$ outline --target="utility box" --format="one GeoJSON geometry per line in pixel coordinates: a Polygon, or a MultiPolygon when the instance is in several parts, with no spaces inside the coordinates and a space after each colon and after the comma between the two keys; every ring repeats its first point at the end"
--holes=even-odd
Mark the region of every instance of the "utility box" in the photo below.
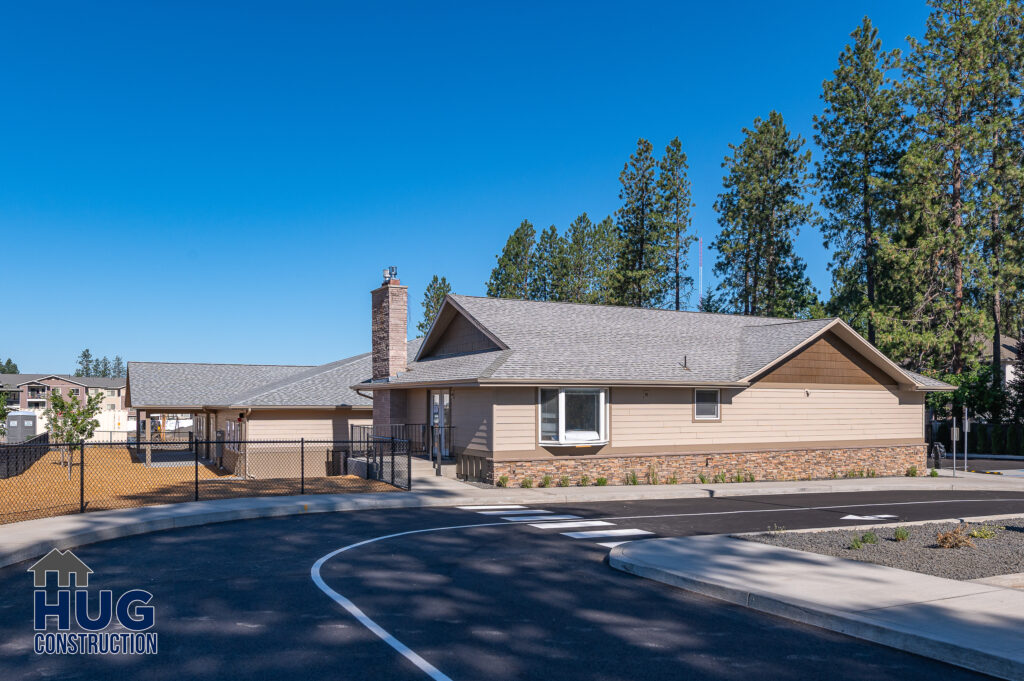
{"type": "Polygon", "coordinates": [[[9,444],[15,444],[23,442],[34,437],[36,433],[38,418],[34,412],[30,411],[13,411],[8,414],[6,425],[6,442],[9,444]]]}

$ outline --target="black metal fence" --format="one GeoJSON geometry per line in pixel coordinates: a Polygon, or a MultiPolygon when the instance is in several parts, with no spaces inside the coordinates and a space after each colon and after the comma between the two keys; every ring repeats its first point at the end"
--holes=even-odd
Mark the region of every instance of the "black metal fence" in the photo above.
{"type": "Polygon", "coordinates": [[[207,441],[190,438],[182,441],[56,443],[44,442],[0,447],[0,457],[11,458],[10,464],[0,460],[0,473],[9,468],[13,472],[0,479],[0,524],[69,513],[233,497],[372,492],[384,492],[412,488],[409,442],[393,438],[374,438],[370,440],[207,441]]]}
{"type": "Polygon", "coordinates": [[[396,439],[408,441],[411,455],[424,456],[433,460],[448,460],[453,458],[452,438],[453,434],[453,426],[436,426],[425,424],[379,424],[377,425],[354,425],[350,427],[352,440],[365,442],[375,439],[396,439]]]}

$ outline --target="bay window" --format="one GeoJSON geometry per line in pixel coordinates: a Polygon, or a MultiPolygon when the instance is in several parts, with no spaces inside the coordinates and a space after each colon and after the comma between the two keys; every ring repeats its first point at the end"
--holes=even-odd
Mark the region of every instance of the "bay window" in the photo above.
{"type": "Polygon", "coordinates": [[[539,393],[540,438],[541,444],[563,445],[586,444],[601,444],[607,441],[606,410],[606,393],[605,389],[585,388],[540,388],[539,393]]]}

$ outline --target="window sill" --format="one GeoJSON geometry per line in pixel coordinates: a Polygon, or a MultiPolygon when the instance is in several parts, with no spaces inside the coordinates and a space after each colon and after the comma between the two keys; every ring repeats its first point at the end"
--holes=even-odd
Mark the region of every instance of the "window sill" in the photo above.
{"type": "Polygon", "coordinates": [[[573,441],[569,442],[547,441],[540,441],[539,445],[543,447],[586,447],[603,446],[608,444],[608,440],[600,440],[598,441],[573,441]]]}

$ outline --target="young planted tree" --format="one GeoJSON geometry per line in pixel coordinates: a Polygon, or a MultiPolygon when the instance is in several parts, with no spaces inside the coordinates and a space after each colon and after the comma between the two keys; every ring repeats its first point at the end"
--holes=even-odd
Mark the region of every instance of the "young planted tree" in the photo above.
{"type": "Polygon", "coordinates": [[[80,354],[78,358],[78,365],[74,375],[77,377],[88,377],[93,375],[94,367],[94,361],[90,351],[87,347],[80,354]]]}
{"type": "Polygon", "coordinates": [[[126,373],[125,365],[121,356],[117,355],[112,362],[111,373],[113,377],[118,378],[125,377],[126,373]]]}
{"type": "Polygon", "coordinates": [[[616,212],[619,237],[619,247],[613,285],[616,302],[625,305],[639,307],[659,307],[664,301],[667,291],[667,240],[663,224],[657,213],[657,187],[655,177],[656,164],[650,142],[641,138],[620,175],[622,207],[616,212]]]}
{"type": "MultiPolygon", "coordinates": [[[[423,313],[423,317],[417,326],[417,330],[422,334],[426,334],[435,320],[445,298],[451,291],[451,287],[444,276],[439,277],[435,274],[427,286],[424,295],[422,303],[423,313]]],[[[115,362],[121,358],[115,358],[115,362]]]]}
{"type": "Polygon", "coordinates": [[[802,151],[803,137],[790,135],[779,113],[772,111],[767,119],[755,119],[753,129],[743,129],[745,139],[738,145],[729,145],[733,152],[723,163],[728,172],[723,181],[724,187],[715,204],[721,231],[714,244],[719,254],[713,271],[721,277],[719,288],[725,295],[726,303],[733,311],[747,315],[778,316],[805,315],[816,300],[816,293],[805,273],[806,265],[794,252],[793,237],[813,216],[813,208],[803,199],[810,153],[802,151]]]}
{"type": "Polygon", "coordinates": [[[76,443],[91,439],[100,422],[95,418],[101,410],[104,394],[99,392],[87,396],[84,402],[77,397],[69,395],[66,399],[59,391],[51,391],[44,417],[48,424],[48,429],[51,434],[51,442],[60,443],[76,443]]]}
{"type": "Polygon", "coordinates": [[[531,258],[529,283],[530,299],[542,301],[559,300],[559,280],[563,275],[564,247],[563,242],[555,226],[551,225],[541,233],[531,258]]]}
{"type": "Polygon", "coordinates": [[[823,114],[814,117],[815,141],[822,150],[822,159],[816,163],[815,179],[823,212],[821,225],[825,248],[832,248],[832,311],[863,333],[872,344],[876,343],[877,279],[888,271],[879,260],[878,235],[892,233],[898,218],[896,189],[899,176],[899,162],[906,145],[906,127],[903,122],[903,106],[888,74],[899,66],[899,50],[883,51],[876,29],[867,16],[851,36],[854,40],[840,55],[833,79],[824,81],[822,97],[825,104],[823,114]]]}
{"type": "Polygon", "coordinates": [[[521,224],[509,237],[501,254],[497,256],[497,263],[487,284],[487,295],[491,297],[528,299],[530,295],[530,286],[531,264],[535,242],[535,229],[528,220],[523,220],[521,224]]]}
{"type": "Polygon", "coordinates": [[[661,232],[667,236],[667,246],[669,251],[668,286],[675,310],[681,310],[684,298],[688,300],[693,287],[693,277],[686,275],[687,266],[686,257],[696,236],[690,233],[691,218],[690,210],[693,205],[691,198],[691,185],[687,175],[687,155],[682,151],[680,139],[676,137],[669,143],[658,165],[657,193],[656,206],[661,232]]]}

